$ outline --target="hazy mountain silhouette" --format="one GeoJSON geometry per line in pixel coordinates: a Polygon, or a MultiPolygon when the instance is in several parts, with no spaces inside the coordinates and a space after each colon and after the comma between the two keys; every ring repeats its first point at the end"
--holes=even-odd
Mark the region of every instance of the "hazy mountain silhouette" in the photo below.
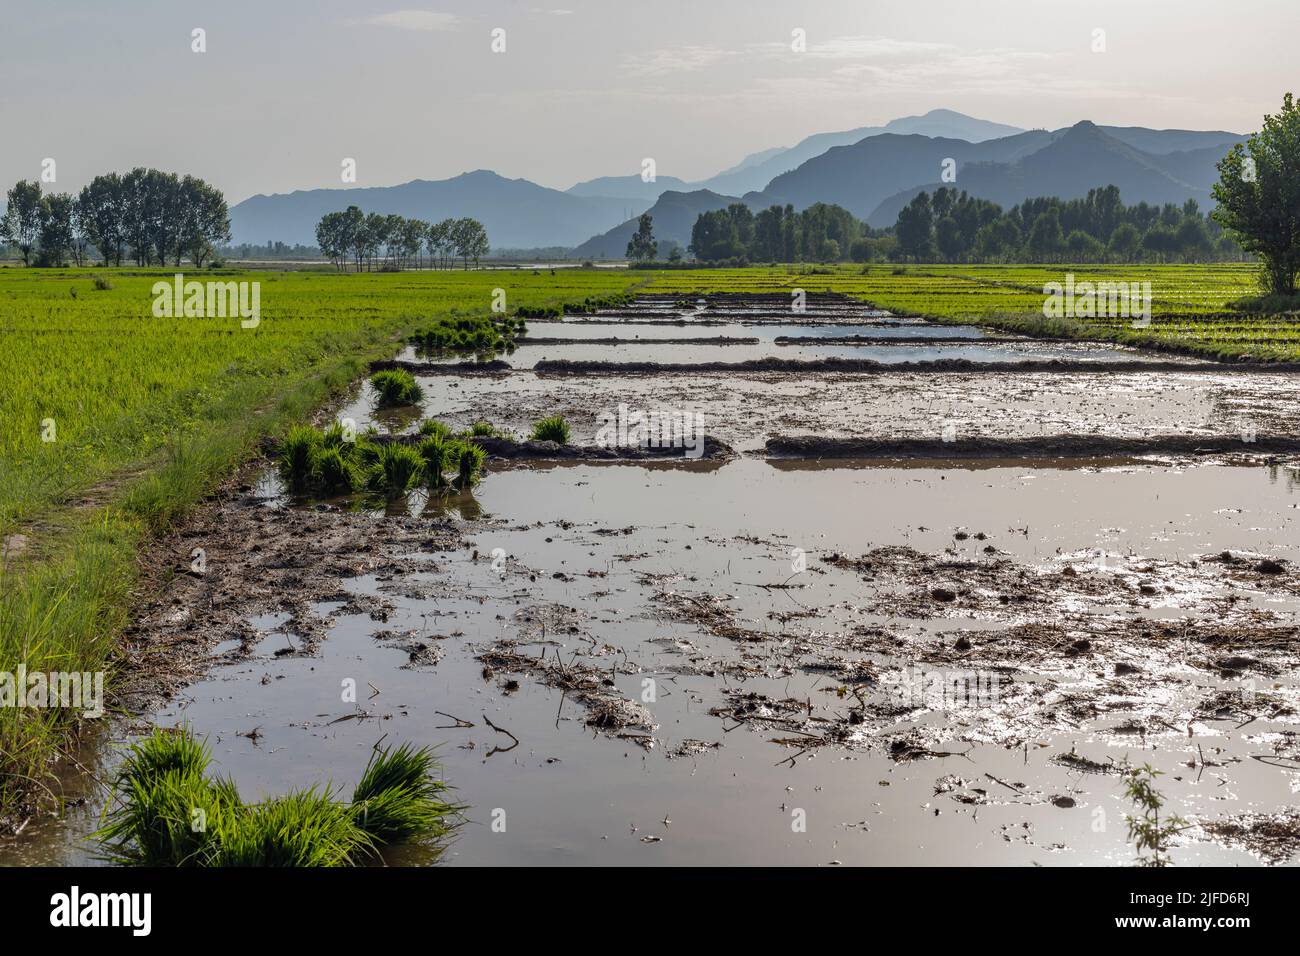
{"type": "MultiPolygon", "coordinates": [[[[1217,177],[1216,165],[1233,142],[1245,139],[1227,133],[1230,139],[1213,146],[1188,151],[1152,152],[1137,149],[1090,122],[1085,121],[1051,135],[1051,141],[1042,148],[1010,162],[959,162],[956,183],[943,183],[938,176],[894,194],[873,207],[866,220],[877,227],[893,225],[901,208],[922,190],[932,191],[946,184],[1009,208],[1028,197],[1055,196],[1065,199],[1084,197],[1091,188],[1115,184],[1126,204],[1142,201],[1158,204],[1196,199],[1204,209],[1212,205],[1210,190],[1217,177]]],[[[1126,130],[1126,137],[1147,143],[1159,149],[1164,145],[1198,141],[1183,131],[1126,130]]]]}
{"type": "Polygon", "coordinates": [[[888,134],[914,134],[932,137],[959,139],[972,144],[1023,132],[1020,128],[983,120],[945,109],[937,109],[920,116],[901,117],[878,127],[863,127],[847,131],[813,134],[788,149],[768,150],[747,157],[734,167],[701,182],[696,186],[725,194],[739,195],[764,189],[772,179],[835,147],[857,143],[865,138],[888,134]]]}
{"type": "Polygon", "coordinates": [[[883,126],[809,136],[794,147],[761,151],[706,181],[693,185],[668,175],[646,184],[639,175],[591,178],[562,191],[480,170],[438,181],[418,180],[391,187],[319,189],[252,197],[231,208],[233,241],[314,244],[314,228],[322,215],[354,204],[366,211],[425,219],[471,216],[483,222],[495,249],[578,245],[578,256],[622,255],[640,213],[651,208],[657,237],[686,245],[696,215],[743,198],[754,209],[787,202],[800,210],[817,202],[837,203],[876,226],[893,225],[899,211],[918,191],[942,186],[942,162],[951,158],[957,165],[955,187],[1009,206],[1033,195],[1082,196],[1092,187],[1115,184],[1126,202],[1180,202],[1193,197],[1209,208],[1209,188],[1217,177],[1215,166],[1230,146],[1246,137],[1223,131],[1158,130],[1141,127],[1100,127],[1085,121],[1067,129],[1023,131],[945,110],[896,119],[883,126]]]}
{"type": "MultiPolygon", "coordinates": [[[[665,191],[648,211],[653,218],[654,237],[659,241],[659,257],[667,258],[670,243],[675,242],[684,249],[689,244],[692,227],[700,214],[725,207],[741,200],[705,190],[696,190],[691,192],[665,191]]],[[[578,246],[574,251],[575,257],[590,258],[619,258],[624,255],[629,241],[638,228],[638,217],[629,220],[602,234],[595,236],[578,246]]]]}
{"type": "Polygon", "coordinates": [[[756,209],[775,204],[791,204],[800,210],[817,202],[836,203],[863,219],[888,197],[912,186],[940,180],[945,159],[953,159],[959,172],[967,163],[985,161],[1014,161],[1051,143],[1052,134],[1045,131],[1031,131],[980,143],[918,135],[881,134],[866,138],[850,146],[836,147],[773,179],[764,191],[746,195],[744,200],[756,209]]]}
{"type": "MultiPolygon", "coordinates": [[[[639,202],[623,197],[615,198],[580,196],[543,187],[523,179],[506,179],[491,171],[481,170],[438,181],[417,180],[396,186],[305,190],[286,194],[253,196],[231,208],[232,237],[235,242],[265,243],[269,240],[315,245],[315,226],[323,214],[356,205],[368,213],[395,214],[432,221],[470,216],[485,224],[492,246],[520,248],[576,244],[625,217],[639,202]]],[[[652,200],[646,198],[641,205],[649,206],[652,200]]]]}
{"type": "Polygon", "coordinates": [[[653,181],[647,182],[639,175],[617,177],[607,176],[584,181],[576,184],[564,191],[571,195],[593,197],[611,197],[623,199],[634,198],[652,203],[666,190],[691,190],[691,185],[677,177],[669,176],[659,176],[653,181]]]}

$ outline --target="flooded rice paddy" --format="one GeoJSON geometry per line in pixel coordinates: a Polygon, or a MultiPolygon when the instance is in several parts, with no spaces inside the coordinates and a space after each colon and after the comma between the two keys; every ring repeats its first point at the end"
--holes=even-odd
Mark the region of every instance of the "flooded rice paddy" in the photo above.
{"type": "MultiPolygon", "coordinates": [[[[672,348],[689,357],[749,348],[773,354],[778,337],[898,334],[898,345],[831,346],[920,360],[926,334],[981,339],[982,332],[918,325],[836,300],[810,301],[808,325],[789,321],[771,301],[717,297],[708,307],[653,298],[606,320],[530,324],[530,335],[587,339],[723,335],[759,339],[754,345],[594,344],[520,347],[505,374],[425,375],[423,408],[378,414],[366,388],[336,414],[401,435],[432,415],[459,427],[481,419],[522,437],[536,418],[560,412],[574,425],[573,444],[590,445],[616,407],[692,410],[737,456],[638,463],[493,459],[474,492],[388,503],[293,501],[269,468],[211,504],[156,557],[184,565],[195,546],[207,550],[209,573],[182,577],[143,609],[127,649],[138,662],[161,653],[174,665],[139,682],[148,722],[189,723],[212,742],[216,763],[250,796],[328,780],[350,786],[378,739],[440,744],[446,776],[469,809],[441,864],[1128,864],[1122,769],[1151,762],[1170,812],[1191,820],[1172,853],[1176,863],[1284,864],[1300,849],[1300,734],[1297,623],[1300,606],[1300,473],[1289,457],[1259,454],[1260,438],[1296,438],[1294,376],[1221,370],[1189,373],[1122,372],[853,375],[780,373],[559,377],[531,373],[521,355],[590,352],[610,361],[672,348]],[[1171,435],[1239,438],[1240,450],[1182,456],[826,459],[768,455],[770,440],[793,436],[963,439],[1063,436],[1146,440],[1171,435]]],[[[86,785],[87,804],[4,852],[8,861],[87,862],[99,791],[86,785]]],[[[102,775],[137,722],[88,743],[83,760],[102,775]]],[[[972,352],[1031,347],[1082,365],[1075,346],[972,344],[972,352]]],[[[389,862],[433,863],[418,853],[389,862]]]]}

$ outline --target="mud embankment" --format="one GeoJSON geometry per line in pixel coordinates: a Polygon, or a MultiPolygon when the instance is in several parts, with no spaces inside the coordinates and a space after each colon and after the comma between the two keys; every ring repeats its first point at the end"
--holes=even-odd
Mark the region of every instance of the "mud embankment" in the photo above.
{"type": "Polygon", "coordinates": [[[765,453],[771,458],[794,459],[969,459],[1134,458],[1142,456],[1192,457],[1231,454],[1272,455],[1300,455],[1300,437],[1278,437],[1258,436],[1249,443],[1236,436],[1161,435],[1144,437],[1129,437],[1094,435],[1053,435],[1020,438],[975,437],[948,441],[937,438],[880,439],[809,436],[776,436],[765,441],[765,453]]]}
{"type": "MultiPolygon", "coordinates": [[[[538,361],[531,370],[540,375],[616,375],[691,374],[710,372],[743,374],[764,372],[886,374],[923,373],[1041,373],[1086,374],[1117,372],[1170,373],[1212,373],[1225,371],[1225,366],[1209,362],[1102,360],[1086,362],[1036,359],[999,362],[980,362],[958,359],[906,362],[882,362],[866,359],[829,358],[814,360],[781,359],[773,357],[739,362],[709,361],[690,363],[583,361],[557,359],[538,361]]],[[[1270,373],[1300,371],[1300,365],[1232,365],[1233,372],[1257,371],[1270,373]]]]}
{"type": "MultiPolygon", "coordinates": [[[[737,453],[731,446],[709,435],[704,435],[700,453],[692,457],[682,445],[660,447],[633,445],[564,445],[551,441],[520,440],[500,437],[475,437],[471,439],[486,451],[489,459],[517,461],[638,461],[706,460],[723,461],[736,457],[737,453]]],[[[425,436],[423,435],[375,436],[374,440],[381,444],[394,443],[418,445],[425,436]]]]}
{"type": "Polygon", "coordinates": [[[508,373],[516,370],[508,362],[498,359],[483,361],[437,362],[424,362],[393,359],[372,362],[370,366],[371,372],[390,370],[405,370],[413,374],[434,375],[492,374],[508,373]]]}
{"type": "MultiPolygon", "coordinates": [[[[567,345],[598,345],[613,346],[664,345],[757,345],[761,341],[756,337],[733,337],[723,336],[707,337],[631,338],[611,336],[613,337],[587,338],[531,337],[518,340],[518,345],[562,346],[567,345]]],[[[815,337],[799,341],[816,342],[815,337]]]]}

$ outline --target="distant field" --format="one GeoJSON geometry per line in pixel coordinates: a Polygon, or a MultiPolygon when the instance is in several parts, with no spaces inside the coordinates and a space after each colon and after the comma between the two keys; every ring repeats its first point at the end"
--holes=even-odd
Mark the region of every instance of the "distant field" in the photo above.
{"type": "Polygon", "coordinates": [[[188,279],[260,281],[261,324],[255,329],[242,329],[238,318],[159,319],[152,316],[152,285],[173,272],[0,270],[0,438],[0,531],[203,429],[214,408],[231,399],[251,401],[344,356],[395,341],[420,322],[441,314],[489,314],[495,287],[505,289],[507,308],[553,304],[621,292],[647,276],[620,270],[460,271],[341,275],[324,272],[249,272],[188,275],[188,279]],[[42,421],[54,421],[54,441],[43,441],[42,421]],[[97,291],[92,280],[103,273],[113,288],[97,291]]]}
{"type": "Polygon", "coordinates": [[[1295,316],[1254,316],[1227,312],[1231,301],[1258,294],[1255,266],[1246,264],[1136,265],[941,266],[937,265],[797,268],[785,267],[655,273],[655,291],[783,291],[801,287],[810,292],[837,291],[899,313],[921,315],[944,321],[976,322],[1023,332],[1081,338],[1102,338],[1126,344],[1186,351],[1222,358],[1246,356],[1275,360],[1300,360],[1300,323],[1295,316]],[[1127,318],[1089,318],[1060,322],[1043,319],[1044,285],[1049,282],[1065,283],[1067,273],[1077,282],[1150,282],[1153,318],[1148,328],[1136,328],[1127,318]]]}

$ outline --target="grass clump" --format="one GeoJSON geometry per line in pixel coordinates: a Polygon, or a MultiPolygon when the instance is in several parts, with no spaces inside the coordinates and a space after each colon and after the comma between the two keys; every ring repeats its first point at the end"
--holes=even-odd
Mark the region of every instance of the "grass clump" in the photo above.
{"type": "Polygon", "coordinates": [[[559,415],[553,415],[542,419],[534,424],[531,436],[532,440],[539,441],[552,441],[565,446],[569,441],[570,435],[570,426],[564,417],[559,415]]]}
{"type": "Polygon", "coordinates": [[[441,316],[428,325],[417,330],[411,337],[411,342],[424,352],[474,354],[485,356],[514,349],[518,338],[526,334],[526,324],[523,317],[506,315],[492,316],[475,315],[471,316],[441,316]]]}
{"type": "Polygon", "coordinates": [[[447,440],[453,437],[453,432],[452,428],[439,420],[435,419],[427,419],[421,423],[419,430],[419,434],[423,436],[437,436],[447,440]]]}
{"type": "Polygon", "coordinates": [[[462,437],[469,438],[479,437],[490,438],[501,438],[508,437],[500,429],[486,421],[477,421],[472,424],[462,433],[462,437]]]}
{"type": "Polygon", "coordinates": [[[498,429],[482,421],[457,435],[444,423],[431,419],[421,424],[419,440],[413,444],[400,441],[380,441],[373,429],[351,440],[337,422],[323,431],[306,426],[293,427],[283,445],[278,471],[287,485],[296,494],[331,496],[363,491],[375,492],[394,500],[423,484],[434,492],[451,487],[468,488],[479,482],[487,452],[472,439],[479,437],[501,435],[498,429]]]}
{"type": "Polygon", "coordinates": [[[353,794],[350,809],[355,825],[375,840],[386,843],[410,840],[429,835],[443,836],[449,829],[446,820],[451,809],[444,799],[447,786],[431,776],[432,754],[427,748],[415,749],[407,743],[393,749],[374,752],[353,794]]]}
{"type": "Polygon", "coordinates": [[[374,462],[365,460],[369,449],[363,448],[364,442],[352,440],[341,424],[336,422],[323,431],[307,426],[296,426],[291,429],[282,446],[278,472],[292,492],[299,494],[309,493],[330,496],[350,493],[367,486],[374,462]]]}
{"type": "Polygon", "coordinates": [[[425,475],[425,461],[419,449],[407,445],[392,443],[379,447],[375,469],[371,471],[369,484],[373,490],[380,491],[394,498],[404,495],[417,485],[425,475]]]}
{"type": "Polygon", "coordinates": [[[440,490],[446,487],[445,473],[453,468],[453,442],[442,434],[434,433],[424,437],[416,448],[423,461],[423,472],[427,485],[434,490],[440,490]]]}
{"type": "Polygon", "coordinates": [[[486,450],[469,440],[458,440],[453,447],[453,453],[455,457],[457,474],[456,483],[458,488],[463,490],[471,487],[478,482],[486,457],[486,450]]]}
{"type": "Polygon", "coordinates": [[[390,369],[373,373],[369,382],[378,394],[380,407],[385,408],[407,406],[417,404],[423,397],[422,390],[411,373],[403,369],[390,369]]]}
{"type": "Polygon", "coordinates": [[[283,444],[279,466],[280,475],[293,491],[305,491],[312,480],[316,459],[323,446],[321,433],[309,426],[302,425],[291,428],[283,444]]]}
{"type": "Polygon", "coordinates": [[[331,786],[311,787],[251,805],[242,803],[232,781],[207,777],[211,751],[187,729],[170,732],[159,729],[133,746],[114,782],[114,794],[96,837],[106,860],[124,866],[353,866],[373,858],[380,845],[444,836],[460,808],[446,801],[447,786],[432,776],[437,767],[431,749],[406,746],[375,749],[350,802],[339,800],[331,786]]]}

